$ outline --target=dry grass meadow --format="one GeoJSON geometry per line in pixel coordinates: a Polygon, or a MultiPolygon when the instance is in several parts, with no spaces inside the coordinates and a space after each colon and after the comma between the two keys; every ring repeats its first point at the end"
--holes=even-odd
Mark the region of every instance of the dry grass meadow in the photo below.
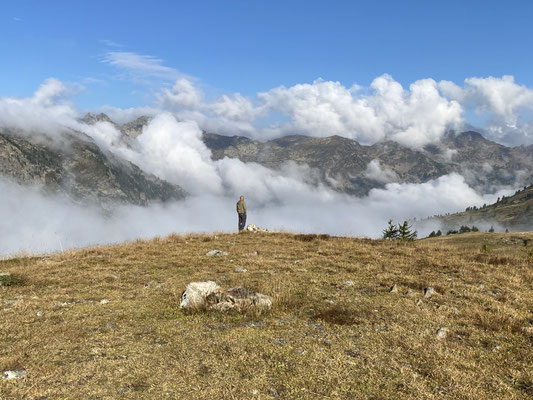
{"type": "Polygon", "coordinates": [[[11,272],[19,282],[13,285],[0,287],[0,371],[24,369],[28,374],[22,379],[0,379],[0,399],[474,399],[533,399],[533,332],[527,327],[533,327],[533,233],[488,234],[480,233],[422,240],[410,244],[347,238],[279,233],[246,233],[236,234],[172,236],[148,241],[138,241],[114,246],[85,249],[37,257],[22,257],[0,261],[0,272],[11,272]],[[263,315],[205,312],[186,314],[178,308],[181,293],[188,282],[211,279],[224,287],[241,285],[275,297],[275,309],[263,315]],[[215,248],[229,252],[228,256],[206,258],[205,253],[215,248]],[[436,290],[432,298],[424,298],[423,288],[430,286],[436,290]],[[438,339],[436,331],[447,327],[447,337],[438,339]],[[238,267],[247,268],[246,274],[233,272],[238,267]],[[399,291],[389,292],[394,284],[399,291]]]}

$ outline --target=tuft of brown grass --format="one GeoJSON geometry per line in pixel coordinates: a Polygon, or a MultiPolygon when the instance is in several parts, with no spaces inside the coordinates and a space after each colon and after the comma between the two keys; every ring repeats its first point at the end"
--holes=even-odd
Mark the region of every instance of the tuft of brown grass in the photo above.
{"type": "Polygon", "coordinates": [[[335,304],[330,306],[321,308],[313,315],[313,319],[321,320],[328,323],[339,325],[358,325],[372,320],[375,314],[372,310],[367,307],[366,308],[356,307],[345,305],[339,305],[335,304]]]}

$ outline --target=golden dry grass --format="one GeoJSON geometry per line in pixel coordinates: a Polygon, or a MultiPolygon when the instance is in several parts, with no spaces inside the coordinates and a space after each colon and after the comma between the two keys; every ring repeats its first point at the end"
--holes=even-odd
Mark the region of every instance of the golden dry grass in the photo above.
{"type": "Polygon", "coordinates": [[[25,257],[0,261],[0,272],[9,271],[21,281],[11,287],[0,287],[0,370],[25,369],[28,376],[19,380],[0,380],[1,399],[255,399],[391,399],[527,399],[533,397],[533,335],[522,328],[533,326],[533,244],[522,242],[533,234],[473,234],[424,240],[409,244],[357,239],[275,233],[176,236],[36,257],[25,257]],[[275,308],[269,313],[258,316],[229,313],[184,313],[178,309],[180,294],[189,281],[212,279],[224,287],[242,285],[275,297],[275,308]],[[224,257],[205,257],[205,253],[215,247],[230,253],[224,257]],[[423,289],[429,285],[437,291],[430,299],[423,298],[423,289]],[[448,328],[448,337],[438,340],[435,334],[439,328],[448,328]],[[234,273],[239,266],[248,269],[248,273],[234,273]],[[399,289],[397,293],[388,293],[394,283],[399,289]]]}

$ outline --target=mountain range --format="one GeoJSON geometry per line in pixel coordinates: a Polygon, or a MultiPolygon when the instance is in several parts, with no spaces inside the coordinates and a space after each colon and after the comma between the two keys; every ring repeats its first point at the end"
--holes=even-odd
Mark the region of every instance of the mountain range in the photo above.
{"type": "MultiPolygon", "coordinates": [[[[422,183],[450,173],[460,173],[469,185],[481,192],[493,192],[499,188],[530,184],[533,180],[533,146],[508,147],[491,141],[474,131],[446,133],[440,143],[419,149],[408,148],[392,141],[384,141],[368,146],[351,139],[335,136],[321,138],[293,135],[266,141],[258,141],[242,136],[226,136],[205,132],[202,138],[214,161],[225,157],[236,158],[244,162],[254,162],[275,170],[283,169],[289,163],[301,165],[305,174],[304,179],[312,184],[324,184],[335,190],[349,195],[364,196],[374,188],[380,188],[389,183],[422,183]]],[[[104,204],[121,203],[140,205],[184,198],[187,194],[180,186],[172,184],[142,170],[137,166],[100,147],[92,138],[81,132],[65,129],[51,137],[45,134],[34,134],[0,128],[0,175],[22,184],[40,184],[45,191],[65,194],[78,201],[97,201],[104,204]]],[[[111,124],[122,133],[123,140],[132,143],[149,121],[149,117],[142,117],[123,125],[116,124],[105,114],[88,113],[81,121],[88,124],[104,121],[111,124]]],[[[483,215],[491,216],[489,208],[483,215]]]]}
{"type": "Polygon", "coordinates": [[[448,132],[439,145],[431,145],[419,150],[404,147],[395,142],[389,141],[379,142],[370,146],[364,146],[353,140],[337,136],[318,138],[302,136],[287,136],[265,142],[261,142],[240,136],[231,137],[208,133],[204,133],[204,142],[211,149],[213,159],[220,159],[226,157],[237,158],[245,162],[255,162],[270,168],[278,169],[288,161],[307,165],[317,172],[321,181],[336,190],[358,196],[367,194],[371,189],[382,187],[391,182],[406,183],[421,183],[454,172],[463,175],[469,185],[482,192],[491,192],[497,187],[516,185],[517,181],[530,183],[533,179],[533,146],[507,147],[485,139],[480,133],[470,131],[461,133],[448,132]]]}

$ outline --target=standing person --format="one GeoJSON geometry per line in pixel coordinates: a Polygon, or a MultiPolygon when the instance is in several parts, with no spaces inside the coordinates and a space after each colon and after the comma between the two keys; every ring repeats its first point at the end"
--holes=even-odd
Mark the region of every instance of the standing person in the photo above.
{"type": "Polygon", "coordinates": [[[244,200],[244,196],[241,195],[239,200],[236,205],[236,209],[238,214],[238,227],[239,231],[243,230],[246,224],[246,219],[247,215],[246,204],[244,200]]]}

